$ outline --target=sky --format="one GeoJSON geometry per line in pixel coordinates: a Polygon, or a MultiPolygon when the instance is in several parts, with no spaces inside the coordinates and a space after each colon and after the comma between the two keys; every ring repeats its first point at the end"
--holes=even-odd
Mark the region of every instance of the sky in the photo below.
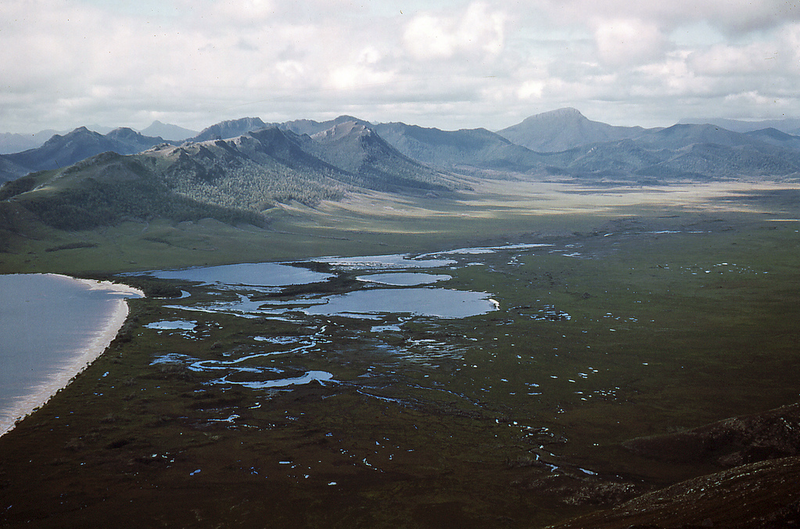
{"type": "Polygon", "coordinates": [[[477,1],[437,0],[357,1],[337,0],[1,0],[0,17],[0,132],[32,133],[45,129],[70,130],[81,125],[126,126],[140,130],[156,120],[198,130],[228,118],[259,117],[268,123],[307,118],[321,121],[345,114],[374,122],[396,121],[448,130],[482,127],[498,131],[532,115],[564,107],[575,107],[590,119],[617,125],[669,126],[684,118],[758,119],[800,117],[800,0],[493,0],[477,1]]]}

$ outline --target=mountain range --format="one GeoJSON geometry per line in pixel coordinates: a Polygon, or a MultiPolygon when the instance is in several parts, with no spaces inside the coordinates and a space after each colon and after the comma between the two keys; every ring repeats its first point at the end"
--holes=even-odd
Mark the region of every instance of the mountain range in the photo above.
{"type": "Polygon", "coordinates": [[[64,135],[55,134],[40,147],[19,152],[0,156],[0,181],[12,180],[34,171],[48,170],[66,167],[98,154],[110,151],[120,154],[134,154],[164,142],[163,138],[145,136],[129,128],[118,128],[103,136],[82,126],[64,135]]]}
{"type": "Polygon", "coordinates": [[[800,119],[792,118],[752,121],[748,121],[719,118],[684,118],[679,121],[680,124],[711,124],[731,131],[744,133],[768,129],[774,129],[787,134],[796,135],[800,135],[800,119]]]}
{"type": "MultiPolygon", "coordinates": [[[[88,229],[129,219],[167,218],[179,221],[210,217],[227,222],[262,223],[261,213],[279,203],[297,202],[313,206],[322,200],[338,200],[351,190],[373,190],[411,194],[434,194],[451,192],[461,185],[455,178],[404,156],[363,123],[345,122],[330,130],[313,136],[303,135],[246,119],[239,123],[227,123],[199,136],[215,135],[215,139],[189,141],[176,145],[126,130],[103,136],[81,128],[40,148],[44,156],[37,161],[53,165],[67,155],[79,157],[77,145],[104,152],[84,159],[68,167],[37,171],[7,182],[0,190],[0,210],[21,207],[47,225],[61,229],[88,229]],[[108,147],[117,146],[130,150],[147,143],[156,145],[137,154],[125,155],[108,147]],[[219,138],[236,129],[252,126],[258,129],[227,139],[219,138]]],[[[27,151],[17,156],[9,155],[15,162],[32,164],[33,152],[27,151]]]]}
{"type": "MultiPolygon", "coordinates": [[[[122,219],[158,216],[181,220],[207,216],[258,223],[259,215],[278,204],[294,201],[312,206],[323,200],[337,200],[352,192],[374,191],[435,196],[457,192],[469,186],[468,178],[551,178],[646,184],[723,179],[797,176],[800,172],[800,137],[769,128],[741,133],[710,124],[679,124],[665,128],[619,127],[589,120],[575,109],[567,108],[533,116],[514,126],[494,133],[484,128],[449,131],[399,123],[373,124],[348,115],[324,122],[304,120],[268,124],[256,117],[226,121],[210,126],[187,140],[167,140],[160,136],[148,136],[125,127],[101,135],[82,126],[65,135],[55,135],[38,148],[0,156],[0,181],[8,181],[0,190],[0,208],[24,208],[52,227],[75,229],[117,222],[122,219]]],[[[163,124],[151,130],[169,132],[163,124]]]]}
{"type": "MultiPolygon", "coordinates": [[[[40,147],[48,140],[57,134],[64,135],[70,131],[59,131],[48,129],[32,134],[25,134],[5,132],[0,134],[0,155],[16,153],[40,147]]],[[[198,132],[175,125],[165,124],[157,120],[138,132],[144,136],[159,137],[169,141],[180,141],[196,136],[198,132]]],[[[87,125],[86,129],[102,134],[110,132],[114,129],[97,125],[87,125]]]]}

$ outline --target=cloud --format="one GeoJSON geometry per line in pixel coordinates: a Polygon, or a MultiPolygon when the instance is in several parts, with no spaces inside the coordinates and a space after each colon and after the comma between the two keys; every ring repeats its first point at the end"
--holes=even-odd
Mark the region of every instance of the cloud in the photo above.
{"type": "Polygon", "coordinates": [[[758,75],[767,74],[779,64],[778,56],[780,52],[776,43],[766,47],[761,41],[747,46],[716,45],[704,50],[692,53],[688,58],[688,64],[691,69],[711,76],[758,75]]]}
{"type": "Polygon", "coordinates": [[[503,128],[537,112],[565,106],[596,110],[595,119],[623,117],[624,123],[663,124],[696,111],[749,115],[771,111],[779,99],[782,112],[800,112],[800,99],[795,93],[800,80],[800,9],[797,4],[771,0],[652,1],[538,0],[519,4],[497,0],[430,0],[418,9],[386,1],[314,0],[287,2],[268,0],[2,0],[0,8],[0,74],[0,122],[7,131],[29,132],[52,127],[65,129],[89,123],[143,127],[155,118],[198,129],[220,120],[256,114],[267,121],[302,118],[325,119],[345,112],[376,121],[404,121],[445,128],[478,127],[503,128]]]}
{"type": "Polygon", "coordinates": [[[349,64],[341,65],[331,70],[328,80],[329,87],[339,90],[348,90],[356,88],[370,88],[381,87],[390,83],[395,79],[395,73],[381,68],[382,58],[382,53],[370,45],[358,51],[356,60],[349,64]]]}
{"type": "Polygon", "coordinates": [[[472,3],[461,13],[436,14],[431,12],[425,12],[415,15],[405,28],[404,43],[408,52],[416,59],[444,59],[451,58],[461,53],[485,55],[494,55],[502,51],[504,44],[505,15],[499,11],[491,11],[485,3],[472,3]]]}
{"type": "Polygon", "coordinates": [[[611,66],[620,66],[647,62],[659,56],[666,50],[667,44],[665,36],[656,24],[632,18],[623,18],[610,20],[605,19],[597,21],[594,33],[599,57],[602,62],[611,66]]]}
{"type": "Polygon", "coordinates": [[[653,0],[642,0],[635,2],[627,0],[607,0],[600,2],[593,0],[543,0],[540,4],[544,12],[560,25],[602,18],[632,18],[656,23],[667,30],[680,25],[706,21],[730,34],[738,34],[777,27],[787,22],[800,20],[800,6],[797,2],[784,0],[707,0],[700,2],[693,0],[673,0],[668,2],[653,0]]]}

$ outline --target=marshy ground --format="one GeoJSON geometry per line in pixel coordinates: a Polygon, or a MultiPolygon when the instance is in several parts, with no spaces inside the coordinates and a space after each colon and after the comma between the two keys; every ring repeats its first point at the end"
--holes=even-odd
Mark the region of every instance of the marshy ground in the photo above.
{"type": "MultiPolygon", "coordinates": [[[[770,192],[717,195],[703,208],[639,206],[620,215],[607,213],[559,223],[551,217],[546,229],[515,227],[513,240],[477,235],[435,249],[513,245],[487,253],[460,254],[453,265],[417,269],[413,272],[451,276],[434,287],[487,294],[500,308],[469,317],[445,318],[389,313],[376,320],[302,311],[308,299],[382,287],[354,280],[365,271],[305,265],[336,278],[303,287],[227,289],[212,285],[129,276],[119,280],[185,294],[181,297],[131,300],[131,317],[108,351],[53,400],[0,439],[0,521],[4,526],[335,527],[541,527],[614,505],[663,487],[734,467],[737,445],[703,458],[679,442],[659,445],[667,457],[655,457],[633,439],[682,432],[733,416],[761,412],[798,401],[800,248],[794,191],[770,192]],[[244,298],[251,309],[231,309],[244,298]]],[[[430,253],[437,240],[431,235],[418,253],[430,253]]],[[[388,236],[389,251],[401,246],[388,236]]]]}

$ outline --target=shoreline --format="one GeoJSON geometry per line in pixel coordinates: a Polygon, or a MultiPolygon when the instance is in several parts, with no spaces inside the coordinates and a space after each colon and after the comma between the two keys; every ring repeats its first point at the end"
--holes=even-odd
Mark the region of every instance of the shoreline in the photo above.
{"type": "Polygon", "coordinates": [[[54,373],[47,377],[46,381],[30,388],[31,390],[28,394],[17,397],[13,405],[0,414],[0,437],[12,431],[19,422],[44,405],[63,388],[67,387],[72,380],[79,375],[95,360],[105,352],[127,319],[129,312],[127,297],[146,297],[142,291],[124,284],[76,278],[60,274],[32,274],[36,275],[45,275],[64,278],[81,284],[91,290],[104,290],[120,295],[117,299],[111,300],[114,305],[104,322],[79,349],[75,351],[75,355],[54,373]]]}

